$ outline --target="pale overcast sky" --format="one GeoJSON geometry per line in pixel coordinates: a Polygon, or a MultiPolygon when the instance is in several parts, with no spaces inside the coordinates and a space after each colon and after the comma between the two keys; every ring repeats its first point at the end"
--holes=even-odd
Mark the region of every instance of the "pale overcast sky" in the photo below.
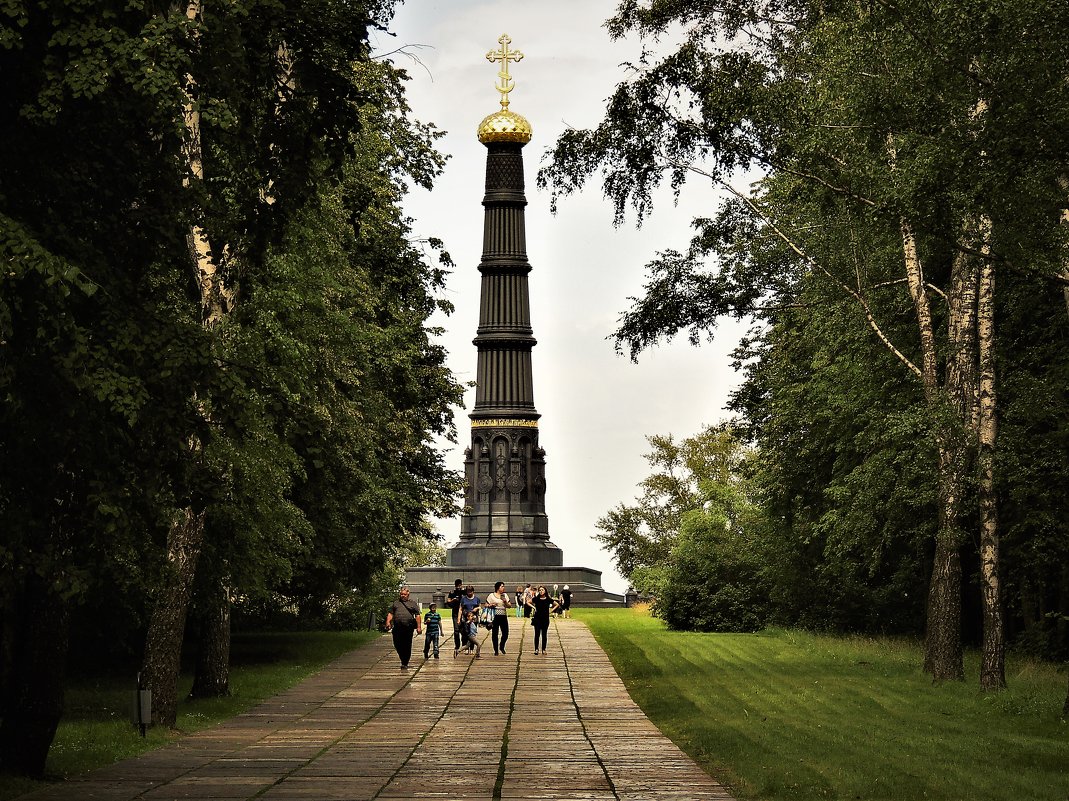
{"type": "MultiPolygon", "coordinates": [[[[484,58],[504,32],[525,58],[510,68],[515,84],[509,109],[528,117],[535,138],[524,149],[527,200],[526,219],[533,329],[538,342],[533,354],[535,403],[540,415],[540,444],[546,450],[547,506],[552,541],[563,549],[565,564],[602,570],[605,589],[622,593],[626,585],[594,537],[596,520],[620,502],[631,502],[648,471],[646,434],[673,434],[683,438],[725,417],[724,405],[739,377],[731,370],[729,354],[742,329],[726,323],[715,343],[693,348],[683,338],[645,353],[635,365],[607,340],[632,296],[641,295],[646,263],[665,248],[685,249],[694,215],[712,215],[716,197],[708,187],[689,186],[676,207],[665,191],[653,216],[637,231],[633,223],[614,229],[611,205],[602,198],[599,183],[561,202],[557,216],[549,214],[549,194],[535,190],[535,175],[544,154],[565,127],[591,127],[601,120],[605,100],[625,74],[620,63],[638,58],[637,42],[611,43],[602,24],[615,10],[615,0],[441,0],[410,0],[400,8],[391,28],[397,37],[376,36],[379,53],[408,45],[424,65],[409,64],[408,97],[416,117],[448,132],[438,147],[451,157],[433,192],[416,189],[406,204],[418,237],[440,236],[457,265],[446,291],[457,312],[442,321],[452,369],[462,382],[474,380],[477,350],[471,343],[477,326],[485,149],[474,134],[482,118],[498,109],[497,67],[484,58]]],[[[457,417],[460,442],[447,453],[448,466],[460,470],[470,434],[467,416],[474,399],[471,391],[457,417]]],[[[439,523],[447,545],[459,539],[459,520],[439,523]]]]}

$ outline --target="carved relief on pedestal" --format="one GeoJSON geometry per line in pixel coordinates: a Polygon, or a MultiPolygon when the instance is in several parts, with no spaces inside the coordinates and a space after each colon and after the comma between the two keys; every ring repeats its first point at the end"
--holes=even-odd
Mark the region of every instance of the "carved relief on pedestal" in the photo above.
{"type": "Polygon", "coordinates": [[[520,469],[519,465],[515,464],[512,467],[512,472],[509,476],[506,482],[507,489],[514,495],[518,494],[524,489],[524,481],[519,471],[520,469]]]}
{"type": "Polygon", "coordinates": [[[539,500],[544,496],[546,488],[546,484],[543,471],[541,468],[537,468],[535,474],[531,481],[531,488],[534,499],[539,500]]]}
{"type": "Polygon", "coordinates": [[[508,473],[507,466],[507,446],[505,438],[495,440],[494,446],[495,454],[495,485],[498,491],[503,491],[508,473]]]}

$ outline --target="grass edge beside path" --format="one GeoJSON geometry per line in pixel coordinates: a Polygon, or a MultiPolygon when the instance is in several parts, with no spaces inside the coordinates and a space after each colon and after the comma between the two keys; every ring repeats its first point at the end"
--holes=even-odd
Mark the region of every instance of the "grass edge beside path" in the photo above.
{"type": "Polygon", "coordinates": [[[65,714],[49,753],[45,782],[0,774],[0,801],[9,801],[51,783],[158,748],[184,735],[209,727],[240,714],[267,698],[287,690],[337,658],[380,637],[382,633],[363,631],[317,631],[238,634],[233,639],[230,678],[231,695],[223,698],[191,700],[187,699],[193,676],[183,674],[180,681],[177,729],[152,728],[142,739],[131,721],[133,705],[133,683],[115,679],[82,680],[71,675],[66,693],[65,714]]]}
{"type": "MultiPolygon", "coordinates": [[[[855,801],[976,801],[1066,801],[1069,797],[1069,725],[1061,717],[1066,676],[1055,665],[1010,657],[1007,664],[1009,689],[991,696],[980,693],[977,680],[934,685],[921,671],[921,644],[906,639],[824,635],[778,628],[754,634],[710,634],[669,631],[643,609],[576,609],[574,615],[589,626],[635,700],[655,725],[742,801],[815,801],[822,798],[855,801]]],[[[967,676],[978,676],[978,655],[966,655],[967,676]]]]}

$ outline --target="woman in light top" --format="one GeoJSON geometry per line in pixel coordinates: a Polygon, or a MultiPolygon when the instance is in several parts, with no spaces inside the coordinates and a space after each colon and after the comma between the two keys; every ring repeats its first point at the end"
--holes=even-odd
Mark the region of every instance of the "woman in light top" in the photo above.
{"type": "Polygon", "coordinates": [[[508,616],[507,609],[513,605],[505,588],[504,582],[500,581],[495,583],[494,592],[487,597],[485,605],[495,611],[492,626],[492,642],[495,655],[505,653],[505,647],[509,634],[508,616]]]}

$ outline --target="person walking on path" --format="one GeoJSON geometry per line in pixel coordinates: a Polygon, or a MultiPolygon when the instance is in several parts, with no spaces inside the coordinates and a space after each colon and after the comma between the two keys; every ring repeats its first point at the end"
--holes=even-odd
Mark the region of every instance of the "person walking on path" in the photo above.
{"type": "Polygon", "coordinates": [[[524,606],[523,593],[523,587],[517,585],[514,598],[515,600],[515,614],[518,619],[521,615],[521,610],[524,606]]]}
{"type": "Polygon", "coordinates": [[[478,611],[481,607],[482,601],[475,593],[473,585],[467,585],[459,599],[459,613],[460,629],[461,633],[459,642],[455,641],[455,651],[459,650],[464,640],[469,613],[474,611],[478,616],[478,611]]]}
{"type": "Polygon", "coordinates": [[[572,593],[568,585],[566,583],[561,592],[561,601],[560,603],[562,616],[567,619],[568,613],[570,609],[572,598],[572,593]]]}
{"type": "Polygon", "coordinates": [[[466,586],[464,595],[460,598],[460,609],[463,619],[466,619],[467,613],[474,611],[478,614],[478,610],[482,607],[483,603],[480,597],[475,594],[474,587],[470,584],[466,586]]]}
{"type": "Polygon", "coordinates": [[[461,635],[460,624],[465,620],[461,614],[461,599],[465,593],[463,586],[463,582],[461,578],[456,578],[454,588],[447,597],[446,604],[451,610],[453,631],[454,647],[455,651],[461,647],[461,635]]]}
{"type": "Polygon", "coordinates": [[[391,606],[387,614],[386,623],[386,631],[392,631],[394,647],[400,660],[402,670],[408,670],[412,649],[413,633],[422,633],[422,624],[419,606],[410,600],[409,587],[405,586],[400,589],[399,598],[391,606]]]}
{"type": "Polygon", "coordinates": [[[492,635],[492,642],[495,655],[505,653],[505,646],[509,636],[509,626],[507,609],[512,606],[503,581],[497,581],[493,593],[487,598],[486,605],[493,610],[492,635]]]}
{"type": "Polygon", "coordinates": [[[536,595],[532,598],[531,605],[533,610],[531,618],[534,631],[535,655],[540,654],[539,643],[541,638],[541,652],[544,656],[546,650],[551,613],[558,608],[555,600],[550,597],[544,585],[539,585],[536,595]]]}
{"type": "MultiPolygon", "coordinates": [[[[478,616],[475,611],[471,611],[461,618],[460,622],[462,637],[462,643],[469,653],[474,652],[476,659],[481,658],[480,653],[481,649],[478,639],[479,630],[478,625],[478,616]]],[[[454,659],[459,652],[459,648],[454,653],[454,659]]]]}
{"type": "Polygon", "coordinates": [[[428,658],[431,647],[433,644],[433,656],[435,660],[439,659],[439,651],[440,639],[442,632],[442,620],[441,616],[437,611],[437,603],[430,603],[428,612],[423,620],[426,631],[423,652],[424,659],[428,658]]]}
{"type": "Polygon", "coordinates": [[[524,618],[530,618],[532,609],[531,602],[535,594],[535,591],[530,583],[527,583],[523,592],[523,596],[524,618]]]}

